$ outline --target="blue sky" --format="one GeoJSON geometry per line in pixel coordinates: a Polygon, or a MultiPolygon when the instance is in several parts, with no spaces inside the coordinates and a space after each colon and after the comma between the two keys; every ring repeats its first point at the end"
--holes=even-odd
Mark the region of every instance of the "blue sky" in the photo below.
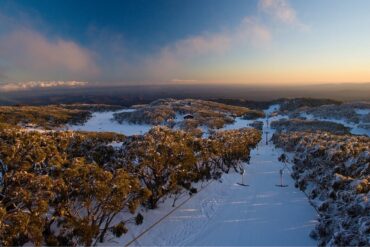
{"type": "Polygon", "coordinates": [[[32,18],[38,19],[42,24],[47,25],[47,29],[55,34],[81,42],[89,42],[89,30],[93,28],[119,33],[123,35],[135,45],[137,43],[146,47],[156,45],[163,45],[167,43],[187,36],[205,31],[218,31],[221,26],[231,26],[237,24],[248,12],[252,13],[255,8],[256,1],[236,1],[232,4],[228,4],[226,0],[189,0],[185,1],[175,0],[162,0],[150,1],[146,0],[106,1],[75,1],[71,0],[59,1],[45,1],[29,0],[27,1],[7,1],[3,2],[2,7],[9,13],[20,15],[26,13],[32,18]],[[151,37],[150,41],[147,37],[151,37]]]}
{"type": "Polygon", "coordinates": [[[365,0],[313,0],[309,1],[299,0],[190,0],[182,1],[178,0],[80,1],[65,0],[41,1],[32,0],[24,1],[0,0],[0,83],[11,83],[33,81],[80,81],[103,84],[178,83],[234,83],[257,84],[297,84],[347,82],[370,82],[370,18],[368,14],[370,2],[365,0]]]}

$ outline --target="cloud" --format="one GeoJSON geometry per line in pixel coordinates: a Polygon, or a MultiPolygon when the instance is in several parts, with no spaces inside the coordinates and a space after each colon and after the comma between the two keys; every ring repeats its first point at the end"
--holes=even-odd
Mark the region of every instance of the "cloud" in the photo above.
{"type": "Polygon", "coordinates": [[[8,70],[14,71],[25,74],[34,78],[50,78],[54,79],[63,76],[63,78],[89,78],[98,75],[99,71],[98,67],[95,63],[93,53],[86,49],[80,46],[75,42],[59,38],[52,40],[48,39],[38,32],[31,29],[22,28],[0,36],[0,59],[5,63],[4,67],[8,70]]]}
{"type": "Polygon", "coordinates": [[[87,82],[73,81],[30,81],[26,82],[20,82],[12,83],[0,84],[0,91],[5,92],[18,91],[22,91],[34,89],[50,88],[61,87],[80,87],[85,86],[89,83],[87,82]]]}
{"type": "Polygon", "coordinates": [[[307,29],[307,26],[302,23],[298,18],[295,10],[292,8],[287,0],[259,0],[259,7],[262,11],[270,16],[276,20],[277,20],[285,24],[295,26],[302,29],[307,29]]]}
{"type": "Polygon", "coordinates": [[[171,82],[176,83],[193,83],[198,82],[198,80],[192,79],[172,79],[171,82]]]}
{"type": "Polygon", "coordinates": [[[170,53],[175,55],[177,54],[183,56],[190,56],[208,54],[222,54],[231,48],[236,45],[242,45],[246,43],[256,45],[259,43],[269,43],[271,36],[268,28],[259,23],[255,18],[249,17],[245,17],[235,29],[232,29],[210,34],[203,34],[191,37],[178,41],[174,44],[166,47],[161,52],[165,54],[170,53]]]}
{"type": "Polygon", "coordinates": [[[282,22],[291,24],[297,22],[297,19],[295,10],[290,6],[286,0],[260,0],[259,5],[260,6],[262,10],[271,15],[282,22]]]}
{"type": "MultiPolygon", "coordinates": [[[[49,81],[57,80],[68,81],[77,80],[94,82],[101,81],[108,83],[145,83],[168,82],[178,83],[194,82],[198,80],[185,78],[196,78],[200,81],[207,81],[217,63],[222,64],[225,60],[233,64],[232,56],[241,52],[247,55],[250,50],[270,48],[273,26],[261,16],[246,16],[235,26],[222,29],[217,32],[206,32],[186,37],[168,44],[151,53],[140,51],[136,48],[130,50],[130,42],[126,42],[124,34],[116,33],[98,26],[90,26],[86,32],[88,42],[82,46],[78,42],[50,34],[41,30],[50,30],[50,26],[42,20],[36,21],[33,15],[19,18],[0,12],[0,81],[26,81],[30,80],[49,81]]],[[[258,7],[262,12],[284,24],[303,27],[295,11],[286,0],[259,0],[258,7]]]]}
{"type": "Polygon", "coordinates": [[[155,78],[174,77],[180,75],[186,65],[198,59],[222,55],[233,49],[242,49],[246,47],[256,47],[254,48],[265,46],[271,42],[271,34],[269,29],[258,21],[256,18],[250,17],[246,17],[241,21],[237,27],[214,33],[206,33],[189,37],[175,42],[164,47],[156,54],[150,57],[148,57],[144,66],[147,70],[149,74],[155,78]]]}
{"type": "Polygon", "coordinates": [[[249,42],[252,46],[256,47],[265,46],[265,45],[270,43],[272,39],[272,35],[270,29],[266,26],[260,23],[256,18],[252,17],[245,17],[240,24],[235,33],[235,36],[240,38],[236,39],[239,43],[249,42]]]}

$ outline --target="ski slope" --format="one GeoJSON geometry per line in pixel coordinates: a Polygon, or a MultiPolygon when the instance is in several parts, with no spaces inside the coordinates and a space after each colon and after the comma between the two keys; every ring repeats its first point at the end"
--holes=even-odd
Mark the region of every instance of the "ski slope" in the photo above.
{"type": "MultiPolygon", "coordinates": [[[[131,244],[135,246],[159,245],[166,246],[188,246],[255,245],[303,245],[308,246],[316,245],[315,241],[308,236],[316,223],[317,214],[310,204],[304,193],[294,187],[294,182],[287,171],[284,175],[284,183],[289,186],[282,188],[275,185],[280,183],[279,176],[279,170],[283,166],[276,160],[282,151],[275,150],[273,144],[266,145],[266,135],[264,134],[258,148],[252,151],[250,165],[245,165],[246,171],[244,181],[250,186],[241,186],[237,184],[241,179],[241,174],[231,173],[223,176],[222,183],[215,181],[194,196],[187,202],[131,244]]],[[[121,239],[118,244],[126,244],[142,232],[152,223],[159,219],[159,215],[170,209],[168,203],[160,205],[156,215],[155,210],[147,213],[152,214],[149,219],[144,217],[144,226],[139,227],[128,233],[128,235],[121,239]]],[[[265,125],[264,132],[268,131],[270,139],[273,130],[265,125]]]]}
{"type": "MultiPolygon", "coordinates": [[[[177,201],[178,208],[172,208],[172,199],[168,198],[154,210],[140,210],[144,217],[144,223],[138,226],[130,224],[128,233],[117,240],[113,238],[101,245],[115,245],[120,246],[128,244],[135,246],[159,245],[164,246],[191,246],[270,245],[313,246],[317,242],[309,237],[309,233],[316,225],[317,213],[310,204],[304,193],[294,187],[294,182],[287,170],[283,176],[284,182],[288,187],[276,187],[280,183],[279,170],[284,166],[277,161],[282,151],[275,148],[272,143],[266,144],[266,133],[268,132],[267,139],[271,138],[274,131],[267,125],[265,119],[256,119],[264,121],[263,138],[257,149],[252,150],[250,164],[245,164],[245,170],[244,181],[250,186],[240,186],[241,175],[234,172],[223,175],[222,182],[214,181],[204,187],[198,185],[199,192],[190,198],[186,195],[177,201]]],[[[94,113],[92,118],[82,126],[70,126],[76,130],[101,131],[114,131],[128,135],[145,133],[150,129],[151,125],[134,125],[126,123],[120,124],[111,120],[114,112],[104,112],[102,113],[94,113]]],[[[241,118],[236,118],[234,123],[226,126],[221,130],[236,129],[249,126],[254,120],[245,120],[241,118]]],[[[368,133],[351,125],[351,133],[358,134],[366,134],[368,133]]],[[[279,109],[279,105],[273,105],[264,112],[268,115],[279,109]]],[[[269,118],[269,123],[284,117],[282,115],[269,118]]],[[[330,121],[344,123],[339,119],[330,121]]],[[[113,143],[112,146],[120,146],[120,143],[113,143]]],[[[183,119],[179,114],[175,119],[183,119]]]]}

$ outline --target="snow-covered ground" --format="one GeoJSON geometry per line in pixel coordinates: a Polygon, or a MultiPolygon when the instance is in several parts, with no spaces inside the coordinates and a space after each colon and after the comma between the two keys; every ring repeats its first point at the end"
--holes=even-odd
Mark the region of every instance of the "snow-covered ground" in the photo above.
{"type": "MultiPolygon", "coordinates": [[[[141,212],[144,216],[144,221],[142,225],[137,226],[130,224],[128,233],[119,239],[108,240],[102,245],[125,245],[144,232],[132,245],[153,245],[180,246],[191,245],[203,246],[226,245],[300,245],[316,245],[316,241],[310,238],[309,234],[316,224],[317,214],[304,193],[294,187],[294,182],[287,170],[284,175],[284,182],[288,187],[276,187],[279,182],[279,171],[283,165],[277,161],[282,150],[276,149],[272,143],[266,144],[266,132],[270,139],[274,131],[266,123],[266,119],[256,119],[264,122],[263,131],[263,138],[256,149],[252,150],[250,164],[245,164],[246,173],[243,180],[250,186],[240,186],[241,175],[234,172],[223,175],[222,182],[214,181],[202,189],[167,217],[151,228],[159,220],[173,210],[171,198],[160,204],[158,209],[141,212]]],[[[118,132],[126,135],[143,134],[150,130],[151,125],[125,123],[121,124],[113,120],[113,114],[118,111],[110,111],[106,112],[95,112],[85,124],[68,126],[67,129],[73,130],[118,132]]],[[[340,123],[351,128],[352,134],[365,134],[370,136],[370,130],[360,128],[355,124],[335,119],[317,119],[340,123]]],[[[226,126],[221,130],[237,129],[247,127],[256,120],[245,120],[237,117],[234,123],[226,126]]],[[[279,105],[273,105],[264,112],[269,116],[275,111],[279,109],[279,105]]],[[[177,113],[175,121],[176,124],[183,119],[183,115],[177,113]]],[[[283,116],[279,115],[269,118],[269,122],[283,118],[283,116]]],[[[177,205],[187,200],[190,196],[186,195],[178,201],[177,205]]],[[[119,142],[112,142],[111,146],[118,148],[123,144],[119,142]]],[[[358,114],[369,114],[368,110],[357,110],[358,114]]],[[[301,114],[308,119],[316,119],[312,115],[301,114]]],[[[117,112],[133,111],[132,108],[117,112]]]]}
{"type": "MultiPolygon", "coordinates": [[[[304,117],[309,120],[313,120],[328,121],[338,123],[350,128],[350,132],[355,135],[365,135],[370,136],[370,129],[367,129],[359,127],[359,124],[351,123],[343,119],[324,118],[320,118],[316,117],[311,114],[303,113],[299,114],[303,117],[304,117]]],[[[357,110],[360,112],[364,114],[366,114],[367,110],[362,110],[364,111],[357,110]]]]}
{"type": "Polygon", "coordinates": [[[360,115],[365,115],[370,113],[370,109],[355,109],[355,112],[360,115]]]}
{"type": "MultiPolygon", "coordinates": [[[[294,182],[287,172],[284,176],[284,182],[289,186],[283,188],[275,186],[279,183],[279,169],[283,166],[277,160],[282,150],[276,150],[271,142],[266,146],[266,135],[264,134],[258,148],[252,151],[250,165],[245,164],[246,170],[244,181],[250,186],[241,186],[237,184],[241,179],[241,174],[231,173],[223,176],[222,183],[215,181],[210,184],[156,225],[131,244],[136,245],[164,245],[169,246],[200,245],[204,246],[223,245],[314,245],[317,243],[309,237],[309,233],[315,227],[317,217],[316,212],[310,205],[304,193],[294,187],[294,182]]],[[[130,226],[128,234],[115,243],[109,241],[109,244],[125,245],[173,209],[169,200],[160,205],[158,209],[149,211],[144,214],[144,224],[137,227],[130,226]]],[[[269,139],[274,131],[265,125],[264,132],[269,132],[269,139]]],[[[243,122],[237,121],[233,127],[246,127],[243,122]]]]}
{"type": "Polygon", "coordinates": [[[121,124],[116,121],[113,121],[113,114],[121,112],[130,112],[135,110],[133,109],[124,109],[126,110],[116,111],[98,112],[94,112],[91,118],[87,122],[82,125],[71,125],[66,128],[70,130],[85,131],[110,132],[117,132],[122,134],[127,135],[143,134],[149,131],[152,126],[144,124],[132,124],[125,122],[121,124]]]}
{"type": "MultiPolygon", "coordinates": [[[[256,121],[261,121],[265,123],[266,123],[266,119],[260,118],[251,120],[243,119],[239,117],[237,117],[236,119],[235,117],[235,122],[231,124],[225,126],[220,130],[229,130],[242,128],[246,127],[250,127],[250,123],[251,124],[256,121]]],[[[268,116],[269,116],[269,120],[270,122],[278,119],[282,117],[281,116],[271,117],[270,116],[273,112],[278,111],[280,107],[280,105],[276,104],[274,104],[264,111],[267,117],[268,116]]]]}
{"type": "MultiPolygon", "coordinates": [[[[310,238],[309,234],[316,224],[317,215],[304,193],[294,187],[294,182],[288,171],[284,175],[284,182],[289,186],[283,188],[275,186],[279,181],[279,171],[283,166],[277,160],[282,151],[274,148],[272,143],[266,144],[266,131],[269,139],[275,131],[268,126],[265,119],[256,119],[264,121],[263,139],[257,148],[251,152],[251,160],[249,165],[245,164],[246,168],[245,181],[249,186],[241,186],[237,184],[241,179],[241,175],[233,172],[222,177],[222,183],[214,181],[192,197],[168,216],[153,227],[150,227],[173,210],[171,199],[166,200],[158,209],[141,212],[144,216],[144,222],[141,226],[129,225],[129,232],[121,238],[106,242],[105,245],[125,245],[144,232],[132,245],[163,245],[170,246],[199,245],[203,246],[218,245],[316,245],[316,241],[310,238]]],[[[79,130],[104,131],[116,131],[127,135],[145,133],[150,129],[151,125],[141,125],[121,124],[111,121],[114,112],[107,112],[103,113],[94,113],[93,117],[79,130]]],[[[233,124],[225,126],[223,130],[247,127],[255,120],[244,120],[238,117],[233,124]]],[[[340,120],[330,119],[330,121],[341,123],[352,128],[352,134],[369,134],[367,130],[361,129],[354,125],[340,120]]],[[[279,105],[274,105],[264,112],[268,115],[279,109],[279,105]]],[[[269,122],[280,119],[284,116],[269,117],[269,122]]],[[[178,205],[190,197],[186,195],[178,201],[178,205]]],[[[176,120],[181,119],[182,115],[177,115],[176,120]]],[[[304,115],[309,119],[313,119],[312,116],[304,115]]],[[[72,128],[78,129],[79,125],[72,128]]],[[[121,145],[115,143],[111,145],[121,145]]]]}
{"type": "Polygon", "coordinates": [[[274,112],[280,110],[280,104],[276,104],[272,105],[267,109],[263,112],[268,116],[272,114],[274,112]]]}
{"type": "Polygon", "coordinates": [[[222,128],[219,130],[228,130],[237,129],[241,128],[250,127],[249,125],[257,120],[249,120],[243,119],[239,117],[237,117],[236,119],[235,117],[235,122],[231,124],[226,125],[222,128]]]}
{"type": "MultiPolygon", "coordinates": [[[[152,125],[142,124],[133,124],[126,122],[124,122],[121,124],[116,121],[113,121],[113,114],[123,112],[131,112],[136,110],[134,109],[127,109],[118,111],[94,112],[91,118],[85,123],[82,125],[70,125],[66,127],[68,130],[87,131],[110,132],[116,132],[121,133],[127,135],[144,134],[149,131],[152,125]]],[[[237,117],[234,123],[227,125],[219,130],[226,130],[237,129],[245,127],[249,127],[255,120],[247,120],[237,117]]],[[[177,113],[174,120],[175,125],[174,128],[177,129],[179,128],[179,124],[183,119],[186,114],[181,114],[177,113]]],[[[269,115],[273,112],[279,110],[279,105],[273,105],[265,111],[266,115],[269,115]]],[[[204,133],[204,137],[208,137],[208,128],[204,126],[200,126],[204,133]]],[[[264,121],[264,119],[256,119],[260,120],[264,121]]]]}
{"type": "MultiPolygon", "coordinates": [[[[146,124],[133,124],[126,122],[124,122],[121,124],[113,120],[113,114],[121,112],[131,112],[136,110],[134,109],[124,109],[126,110],[117,111],[95,112],[93,113],[91,118],[88,121],[82,125],[70,125],[66,127],[68,130],[87,131],[110,132],[116,132],[121,133],[127,135],[144,134],[150,130],[154,126],[146,124]]],[[[256,120],[245,120],[239,117],[238,116],[233,124],[226,125],[225,127],[219,130],[224,130],[237,129],[250,126],[248,125],[252,123],[256,120]]],[[[187,114],[181,114],[177,113],[174,120],[175,125],[173,129],[179,129],[179,124],[183,121],[183,117],[187,114]]],[[[208,128],[205,126],[200,126],[204,133],[203,137],[208,137],[208,128]]]]}

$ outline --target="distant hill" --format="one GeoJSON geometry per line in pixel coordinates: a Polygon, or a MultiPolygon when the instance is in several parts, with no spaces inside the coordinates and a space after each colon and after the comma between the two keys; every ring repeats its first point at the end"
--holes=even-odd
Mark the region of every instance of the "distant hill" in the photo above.
{"type": "MultiPolygon", "coordinates": [[[[0,92],[0,105],[19,104],[27,104],[38,105],[68,103],[84,103],[109,104],[127,106],[135,104],[147,103],[160,98],[176,98],[181,99],[188,98],[211,99],[241,99],[251,101],[269,101],[281,98],[328,98],[342,101],[365,100],[370,100],[370,83],[343,83],[339,84],[326,84],[314,85],[292,86],[258,86],[236,85],[194,85],[186,84],[182,85],[178,84],[174,85],[144,85],[126,86],[101,86],[77,88],[41,89],[30,91],[8,92],[0,92]]],[[[257,108],[264,108],[264,104],[260,103],[257,108]]]]}

